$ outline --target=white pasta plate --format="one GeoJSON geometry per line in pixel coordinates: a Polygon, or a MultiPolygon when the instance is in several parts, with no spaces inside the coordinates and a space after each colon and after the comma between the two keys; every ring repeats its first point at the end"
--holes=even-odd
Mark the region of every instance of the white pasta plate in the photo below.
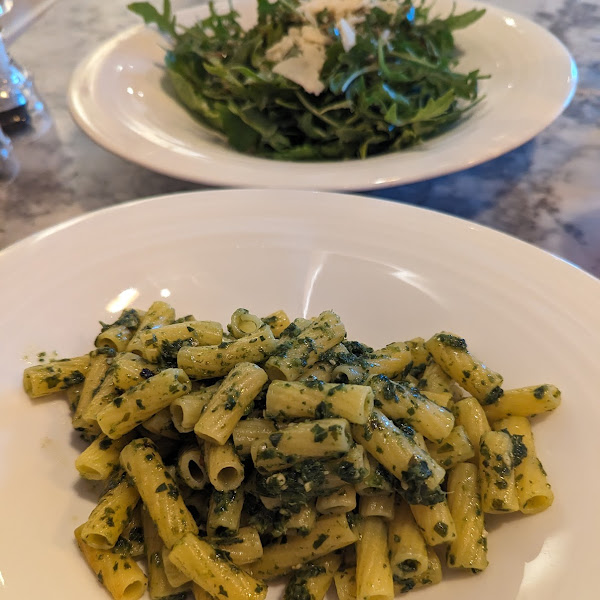
{"type": "MultiPolygon", "coordinates": [[[[379,348],[387,342],[429,336],[443,329],[463,335],[472,352],[505,377],[505,388],[553,382],[562,391],[563,403],[555,412],[533,420],[538,453],[557,498],[547,511],[531,516],[516,515],[488,518],[490,566],[481,574],[447,572],[441,584],[409,593],[424,600],[485,597],[489,600],[532,600],[597,599],[597,588],[592,582],[597,560],[595,545],[600,526],[600,481],[595,472],[600,445],[597,429],[600,417],[596,380],[600,330],[600,281],[556,257],[491,229],[420,208],[357,196],[301,191],[225,190],[189,193],[148,199],[101,210],[38,233],[0,252],[0,365],[0,499],[0,588],[3,600],[45,598],[49,600],[104,600],[109,597],[81,557],[73,539],[73,530],[87,519],[99,491],[78,476],[73,464],[83,445],[71,428],[68,406],[62,397],[30,400],[21,387],[23,369],[36,362],[41,351],[64,358],[89,352],[101,321],[110,322],[126,305],[147,308],[153,300],[165,299],[181,314],[226,323],[234,310],[242,306],[262,316],[282,307],[290,316],[309,316],[333,308],[347,326],[349,337],[379,348]]],[[[280,598],[281,587],[269,590],[269,600],[280,598]]]]}
{"type": "MultiPolygon", "coordinates": [[[[458,13],[476,7],[485,7],[488,11],[477,23],[455,33],[456,44],[463,53],[459,67],[466,72],[476,69],[492,77],[481,81],[481,93],[486,97],[466,118],[451,130],[414,148],[363,160],[307,163],[271,160],[238,153],[227,146],[220,138],[196,121],[177,101],[165,81],[164,58],[166,42],[155,29],[142,25],[133,27],[108,40],[82,61],[73,74],[68,93],[70,109],[75,121],[96,142],[113,153],[149,169],[174,177],[195,182],[230,187],[256,187],[337,190],[367,190],[418,181],[466,169],[499,156],[530,140],[557,118],[571,100],[577,81],[577,69],[568,51],[554,36],[526,18],[498,7],[468,0],[435,0],[435,10],[446,16],[455,4],[458,13]]],[[[255,0],[233,0],[245,24],[255,16],[255,0]]],[[[189,24],[208,13],[205,5],[183,11],[178,15],[182,23],[189,24]]]]}

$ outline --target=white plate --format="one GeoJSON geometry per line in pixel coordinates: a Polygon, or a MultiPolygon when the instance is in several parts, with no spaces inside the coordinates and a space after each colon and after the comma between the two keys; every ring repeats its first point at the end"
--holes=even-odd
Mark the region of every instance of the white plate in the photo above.
{"type": "MultiPolygon", "coordinates": [[[[577,71],[571,56],[561,43],[545,30],[523,17],[499,8],[468,0],[458,0],[455,7],[458,12],[485,5],[487,12],[481,20],[456,34],[456,43],[464,52],[460,67],[466,71],[478,69],[492,78],[481,82],[481,92],[487,97],[469,116],[452,130],[413,149],[363,160],[303,163],[263,159],[241,154],[229,148],[207,129],[193,119],[168,90],[163,66],[166,43],[154,29],[138,25],[109,40],[77,67],[68,89],[70,109],[77,123],[96,142],[117,155],[155,171],[189,181],[225,186],[292,188],[331,190],[363,190],[413,182],[465,169],[501,155],[534,137],[555,119],[570,102],[576,85],[577,71]]],[[[251,20],[256,0],[235,0],[234,4],[245,19],[251,20]]],[[[190,24],[206,12],[206,6],[181,12],[182,23],[190,24]]],[[[454,0],[436,0],[436,11],[445,16],[451,11],[454,0]]]]}
{"type": "Polygon", "coordinates": [[[72,542],[72,530],[87,518],[95,496],[77,475],[72,463],[81,447],[70,427],[66,403],[60,399],[30,401],[21,388],[22,371],[44,349],[65,357],[89,351],[101,320],[107,322],[128,303],[145,308],[155,299],[165,298],[181,313],[224,322],[240,306],[262,315],[282,307],[292,316],[311,315],[332,307],[343,318],[351,337],[379,346],[391,341],[430,335],[444,328],[464,335],[474,353],[504,375],[507,387],[552,382],[563,391],[563,405],[554,413],[534,422],[538,450],[557,497],[551,509],[535,516],[494,519],[489,538],[489,569],[478,576],[453,575],[440,585],[417,593],[422,600],[449,598],[485,598],[489,600],[590,600],[598,598],[596,586],[590,583],[597,566],[596,540],[600,527],[600,481],[595,472],[600,449],[597,431],[600,415],[596,377],[600,337],[600,282],[553,256],[492,230],[423,209],[355,196],[319,193],[238,190],[191,193],[127,204],[96,212],[26,239],[0,254],[0,365],[0,499],[0,589],[3,600],[107,600],[72,542]]]}

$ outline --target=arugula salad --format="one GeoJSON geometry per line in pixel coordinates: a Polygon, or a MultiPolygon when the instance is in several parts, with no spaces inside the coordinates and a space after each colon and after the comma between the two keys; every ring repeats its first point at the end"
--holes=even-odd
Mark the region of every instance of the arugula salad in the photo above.
{"type": "Polygon", "coordinates": [[[478,92],[479,70],[464,73],[456,72],[459,52],[454,43],[453,32],[477,21],[486,10],[473,9],[461,14],[452,13],[444,17],[430,15],[434,8],[406,0],[257,0],[257,23],[245,31],[232,4],[223,13],[211,1],[208,17],[187,28],[178,24],[168,0],[163,1],[162,12],[147,2],[136,2],[127,7],[170,38],[172,45],[165,58],[167,72],[179,101],[202,123],[222,134],[234,149],[249,154],[283,160],[316,160],[361,158],[403,149],[444,131],[482,99],[478,92]]]}

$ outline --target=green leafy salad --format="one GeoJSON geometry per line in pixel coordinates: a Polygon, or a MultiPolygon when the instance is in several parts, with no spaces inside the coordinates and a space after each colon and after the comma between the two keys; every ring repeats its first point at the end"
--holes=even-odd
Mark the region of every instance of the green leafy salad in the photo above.
{"type": "Polygon", "coordinates": [[[452,33],[473,23],[486,11],[475,9],[442,17],[431,17],[429,7],[403,0],[257,0],[257,23],[246,31],[239,22],[239,15],[231,6],[223,15],[210,3],[208,17],[185,29],[176,22],[169,0],[164,0],[162,13],[146,1],[130,4],[128,8],[172,38],[172,47],[166,54],[166,67],[178,98],[202,123],[223,134],[234,149],[250,154],[285,160],[315,160],[361,158],[406,148],[445,130],[478,102],[479,70],[464,74],[455,71],[458,53],[452,33]]]}

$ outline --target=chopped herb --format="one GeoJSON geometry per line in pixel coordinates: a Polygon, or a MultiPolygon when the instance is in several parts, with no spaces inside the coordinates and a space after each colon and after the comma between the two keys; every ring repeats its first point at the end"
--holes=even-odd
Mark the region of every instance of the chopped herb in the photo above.
{"type": "Polygon", "coordinates": [[[512,450],[511,454],[512,458],[512,463],[513,467],[520,465],[523,460],[528,454],[528,450],[526,446],[523,442],[523,435],[516,434],[512,434],[505,428],[501,430],[506,433],[510,436],[512,443],[512,450]]]}
{"type": "Polygon", "coordinates": [[[507,509],[505,508],[503,500],[496,498],[492,500],[492,507],[494,510],[501,511],[507,511],[507,509]]]}
{"type": "Polygon", "coordinates": [[[311,429],[311,431],[314,435],[314,442],[318,442],[317,443],[321,442],[326,439],[328,435],[328,431],[318,424],[315,424],[311,429]]]}
{"type": "Polygon", "coordinates": [[[147,368],[143,368],[140,372],[140,376],[144,379],[148,379],[154,375],[153,371],[147,368]]]}
{"type": "Polygon", "coordinates": [[[503,389],[499,386],[496,386],[487,394],[482,403],[484,405],[488,405],[496,403],[499,399],[504,393],[503,389]]]}
{"type": "Polygon", "coordinates": [[[433,528],[436,534],[437,533],[442,538],[446,536],[448,532],[448,526],[445,522],[439,521],[438,521],[433,528]]]}
{"type": "Polygon", "coordinates": [[[275,448],[277,447],[284,433],[278,432],[277,433],[273,433],[269,435],[269,439],[272,444],[275,448]]]}
{"type": "Polygon", "coordinates": [[[465,351],[467,350],[467,345],[464,339],[451,334],[441,333],[436,335],[436,339],[444,345],[458,350],[465,351]]]}
{"type": "Polygon", "coordinates": [[[63,380],[63,389],[69,388],[69,387],[83,383],[85,380],[85,376],[78,370],[74,370],[71,374],[64,377],[63,380]]]}
{"type": "Polygon", "coordinates": [[[99,442],[99,448],[102,450],[106,450],[112,446],[113,440],[107,437],[105,438],[99,442]]]}

